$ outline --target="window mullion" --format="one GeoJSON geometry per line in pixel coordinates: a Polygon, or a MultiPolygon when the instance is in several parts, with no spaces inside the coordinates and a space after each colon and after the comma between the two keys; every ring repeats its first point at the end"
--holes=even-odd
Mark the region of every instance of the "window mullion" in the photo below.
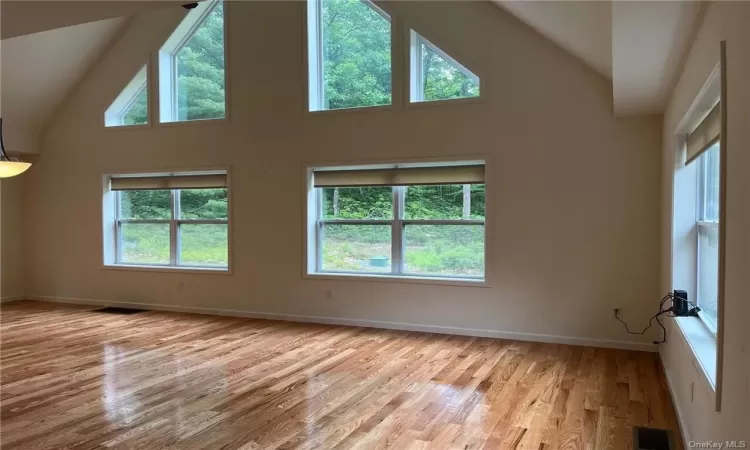
{"type": "Polygon", "coordinates": [[[115,263],[118,264],[121,262],[121,251],[122,247],[121,236],[121,227],[120,223],[121,211],[121,191],[117,191],[115,194],[115,219],[114,223],[115,249],[115,263]]]}
{"type": "Polygon", "coordinates": [[[316,233],[315,237],[316,241],[316,271],[323,271],[322,259],[324,230],[322,220],[324,218],[323,209],[323,190],[320,188],[316,188],[316,194],[315,196],[316,200],[316,233]]]}
{"type": "Polygon", "coordinates": [[[405,187],[394,186],[392,189],[393,197],[393,201],[392,244],[392,273],[398,275],[402,274],[404,270],[403,239],[403,207],[405,187]]]}
{"type": "Polygon", "coordinates": [[[174,189],[170,191],[171,211],[172,216],[170,223],[170,265],[177,266],[179,259],[179,233],[177,219],[179,216],[179,191],[174,189]]]}

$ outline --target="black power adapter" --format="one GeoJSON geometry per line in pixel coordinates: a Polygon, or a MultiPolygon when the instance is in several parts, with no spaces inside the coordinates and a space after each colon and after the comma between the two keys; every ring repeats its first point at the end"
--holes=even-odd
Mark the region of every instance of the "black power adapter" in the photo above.
{"type": "Polygon", "coordinates": [[[688,295],[686,291],[682,290],[674,290],[673,292],[672,305],[671,310],[675,316],[698,316],[698,313],[701,309],[697,306],[691,307],[692,303],[688,301],[688,295]]]}

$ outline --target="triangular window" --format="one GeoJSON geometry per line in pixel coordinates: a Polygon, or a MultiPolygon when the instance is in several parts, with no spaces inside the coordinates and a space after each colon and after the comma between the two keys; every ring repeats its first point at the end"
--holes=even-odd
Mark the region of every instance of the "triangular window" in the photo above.
{"type": "Polygon", "coordinates": [[[139,125],[143,125],[148,123],[148,91],[147,66],[143,66],[139,71],[127,85],[105,112],[105,126],[109,127],[139,125]]]}
{"type": "Polygon", "coordinates": [[[411,30],[411,77],[410,96],[411,102],[424,102],[466,98],[479,97],[480,91],[480,82],[479,77],[416,32],[411,30]]]}
{"type": "Polygon", "coordinates": [[[160,122],[171,122],[207,119],[222,119],[226,115],[224,23],[224,5],[222,1],[215,0],[201,2],[188,13],[159,51],[160,122]]]}

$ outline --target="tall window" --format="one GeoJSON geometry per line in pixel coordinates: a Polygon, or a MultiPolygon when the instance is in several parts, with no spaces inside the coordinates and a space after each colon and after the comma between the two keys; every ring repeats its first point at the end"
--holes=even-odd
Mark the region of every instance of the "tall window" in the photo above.
{"type": "Polygon", "coordinates": [[[114,254],[108,263],[119,265],[228,269],[228,204],[226,174],[206,174],[189,174],[165,176],[114,177],[110,180],[111,188],[111,205],[114,211],[113,219],[111,224],[114,228],[113,239],[114,254]]]}
{"type": "Polygon", "coordinates": [[[160,122],[169,122],[205,119],[219,119],[225,117],[225,58],[224,35],[224,3],[218,0],[203,1],[189,12],[161,49],[159,55],[160,122]]]}
{"type": "Polygon", "coordinates": [[[106,127],[128,126],[137,125],[143,125],[148,123],[148,84],[147,67],[145,64],[125,87],[105,112],[104,118],[106,127]]]}
{"type": "Polygon", "coordinates": [[[389,16],[371,2],[364,0],[308,0],[308,52],[309,74],[309,106],[311,111],[388,105],[392,103],[391,90],[391,26],[389,16]]]}
{"type": "Polygon", "coordinates": [[[480,92],[479,78],[473,73],[437,47],[415,32],[411,30],[411,71],[410,96],[412,102],[434,101],[464,98],[478,97],[480,92]]]}
{"type": "Polygon", "coordinates": [[[720,143],[716,142],[700,155],[696,162],[698,164],[697,221],[697,298],[698,306],[702,309],[701,316],[709,327],[715,332],[717,323],[719,244],[719,189],[720,171],[720,143]]]}
{"type": "Polygon", "coordinates": [[[315,225],[309,240],[314,243],[315,262],[310,271],[316,273],[376,274],[380,275],[483,280],[485,267],[485,189],[483,164],[453,167],[439,167],[349,170],[322,170],[313,172],[315,188],[310,208],[314,209],[315,225]]]}

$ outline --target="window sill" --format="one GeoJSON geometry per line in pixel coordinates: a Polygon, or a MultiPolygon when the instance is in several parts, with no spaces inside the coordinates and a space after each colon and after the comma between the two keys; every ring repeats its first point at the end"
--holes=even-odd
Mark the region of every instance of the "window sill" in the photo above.
{"type": "Polygon", "coordinates": [[[386,111],[394,108],[394,104],[386,104],[384,105],[365,106],[345,108],[313,110],[307,110],[305,115],[316,116],[325,116],[345,114],[367,112],[386,111]]]}
{"type": "Polygon", "coordinates": [[[123,125],[104,125],[104,130],[130,130],[147,129],[151,128],[150,122],[145,124],[123,125]]]}
{"type": "Polygon", "coordinates": [[[228,116],[221,118],[193,119],[188,120],[170,121],[160,121],[155,124],[156,127],[163,127],[167,128],[172,127],[193,126],[200,125],[200,126],[207,125],[211,126],[220,125],[225,125],[229,124],[229,120],[228,116]]]}
{"type": "Polygon", "coordinates": [[[104,270],[127,271],[146,272],[178,273],[199,274],[226,275],[231,275],[232,273],[230,269],[198,267],[187,267],[159,266],[137,265],[115,264],[105,264],[103,267],[104,270]]]}
{"type": "Polygon", "coordinates": [[[484,97],[481,95],[477,97],[457,98],[440,100],[422,101],[409,101],[406,105],[406,109],[418,109],[436,107],[444,106],[482,104],[485,102],[484,97]]]}
{"type": "Polygon", "coordinates": [[[411,276],[396,276],[372,274],[361,275],[357,274],[339,273],[310,273],[303,276],[307,279],[345,281],[387,282],[388,283],[411,284],[434,285],[485,288],[490,287],[485,280],[476,279],[446,278],[425,277],[411,276]]]}
{"type": "Polygon", "coordinates": [[[716,384],[716,370],[717,348],[716,335],[704,324],[702,320],[696,317],[675,317],[674,321],[686,340],[697,362],[700,369],[710,384],[711,388],[715,390],[716,384]]]}

